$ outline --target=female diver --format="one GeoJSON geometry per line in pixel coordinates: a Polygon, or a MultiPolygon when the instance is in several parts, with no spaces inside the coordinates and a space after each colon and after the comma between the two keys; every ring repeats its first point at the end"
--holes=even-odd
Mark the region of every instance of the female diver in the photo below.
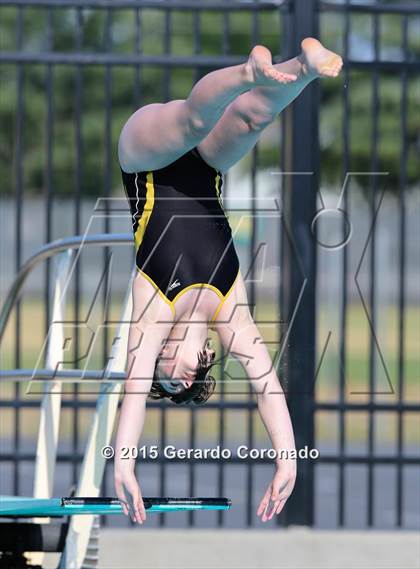
{"type": "MultiPolygon", "coordinates": [[[[294,436],[285,397],[268,352],[249,310],[246,291],[221,196],[223,174],[253,148],[262,132],[286,106],[290,104],[309,83],[318,77],[337,77],[342,67],[341,57],[324,48],[316,39],[308,38],[303,41],[301,55],[273,66],[270,51],[262,46],[254,46],[246,63],[211,72],[196,83],[187,99],[148,105],[137,110],[124,125],[119,140],[118,153],[125,191],[131,207],[137,271],[133,284],[133,310],[128,343],[127,376],[117,432],[114,477],[118,499],[126,501],[125,490],[131,495],[133,520],[142,523],[146,518],[141,491],[135,475],[135,460],[122,458],[121,447],[137,447],[145,418],[146,399],[167,397],[175,403],[203,404],[214,390],[215,381],[208,373],[216,357],[208,342],[209,327],[217,333],[224,348],[242,363],[257,398],[259,413],[270,437],[274,449],[295,449],[294,436]]],[[[257,509],[257,515],[265,522],[280,513],[294,486],[296,471],[296,460],[278,458],[275,473],[257,509]]]]}

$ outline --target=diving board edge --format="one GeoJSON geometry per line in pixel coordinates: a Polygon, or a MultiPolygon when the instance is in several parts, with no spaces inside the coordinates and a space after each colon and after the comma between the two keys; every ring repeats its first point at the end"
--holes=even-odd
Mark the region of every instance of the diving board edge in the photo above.
{"type": "MultiPolygon", "coordinates": [[[[0,517],[58,517],[72,515],[94,514],[99,515],[122,514],[123,510],[121,503],[117,498],[107,497],[69,497],[45,499],[28,498],[7,496],[8,497],[0,497],[0,517]]],[[[227,498],[216,498],[198,497],[194,498],[147,497],[142,498],[147,512],[164,512],[192,510],[228,510],[231,506],[231,500],[227,498]]]]}

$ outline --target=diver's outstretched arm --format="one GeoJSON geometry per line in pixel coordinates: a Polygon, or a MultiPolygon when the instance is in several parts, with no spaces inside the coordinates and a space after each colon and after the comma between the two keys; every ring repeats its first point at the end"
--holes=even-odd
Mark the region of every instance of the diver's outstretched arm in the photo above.
{"type": "Polygon", "coordinates": [[[135,470],[136,457],[124,449],[137,449],[145,418],[147,397],[150,391],[154,375],[155,365],[163,343],[170,331],[172,323],[154,325],[149,322],[136,322],[132,317],[133,323],[130,327],[128,343],[127,372],[127,377],[124,384],[124,393],[119,418],[115,443],[114,468],[114,483],[117,496],[122,502],[124,514],[132,516],[132,520],[141,524],[147,519],[140,487],[136,479],[135,470]],[[125,491],[131,496],[132,511],[130,512],[125,504],[127,499],[125,491]]]}
{"type": "Polygon", "coordinates": [[[241,274],[234,289],[223,306],[213,326],[217,332],[225,350],[240,361],[248,377],[257,398],[258,410],[264,425],[271,440],[272,446],[278,453],[275,463],[276,469],[273,479],[268,486],[257,510],[257,514],[263,522],[270,520],[275,514],[279,514],[283,508],[294,487],[296,476],[296,460],[293,454],[289,457],[280,451],[295,451],[295,443],[292,425],[284,393],[263,339],[249,311],[246,290],[241,274]]]}

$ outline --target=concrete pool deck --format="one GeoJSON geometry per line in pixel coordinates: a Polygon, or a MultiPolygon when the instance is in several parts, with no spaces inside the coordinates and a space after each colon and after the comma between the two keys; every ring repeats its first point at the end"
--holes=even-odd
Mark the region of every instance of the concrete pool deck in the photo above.
{"type": "Polygon", "coordinates": [[[299,528],[272,530],[196,530],[192,529],[168,530],[134,528],[129,530],[111,529],[102,529],[100,540],[100,569],[107,569],[191,569],[275,569],[279,568],[290,569],[418,569],[420,565],[420,536],[414,531],[328,531],[299,528]]]}

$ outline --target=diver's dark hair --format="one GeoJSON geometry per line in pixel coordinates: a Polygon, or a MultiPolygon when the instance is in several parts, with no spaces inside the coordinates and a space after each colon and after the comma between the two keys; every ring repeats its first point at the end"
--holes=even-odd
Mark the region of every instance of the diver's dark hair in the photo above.
{"type": "MultiPolygon", "coordinates": [[[[216,384],[215,378],[209,374],[209,372],[213,364],[208,365],[204,352],[198,352],[198,362],[197,373],[191,387],[179,393],[170,393],[163,388],[155,372],[150,392],[148,397],[155,400],[167,398],[177,404],[187,404],[191,403],[197,405],[201,405],[205,403],[214,392],[216,384]]],[[[157,361],[156,368],[158,363],[157,361]]]]}

